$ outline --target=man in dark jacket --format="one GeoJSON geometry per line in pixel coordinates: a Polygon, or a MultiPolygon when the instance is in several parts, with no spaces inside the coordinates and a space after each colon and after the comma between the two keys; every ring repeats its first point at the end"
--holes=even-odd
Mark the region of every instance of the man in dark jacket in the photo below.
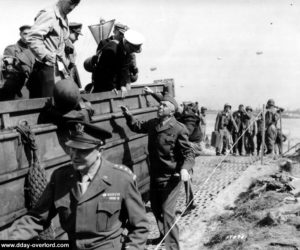
{"type": "Polygon", "coordinates": [[[53,172],[50,181],[35,208],[12,225],[10,232],[10,240],[30,239],[42,231],[44,226],[48,225],[54,216],[58,213],[62,228],[66,231],[71,242],[71,249],[116,250],[126,249],[143,250],[147,239],[148,231],[148,221],[143,203],[135,181],[136,176],[127,167],[114,164],[103,159],[99,150],[100,146],[104,144],[104,139],[112,136],[109,132],[92,125],[76,121],[68,123],[73,127],[70,138],[66,144],[70,149],[70,154],[72,166],[63,167],[53,172]],[[126,239],[122,241],[122,233],[126,227],[128,231],[126,239]]]}
{"type": "Polygon", "coordinates": [[[179,233],[178,224],[172,227],[175,220],[175,206],[179,195],[180,187],[180,180],[185,181],[189,181],[189,170],[191,170],[194,164],[194,154],[192,149],[188,140],[189,134],[185,126],[176,120],[174,116],[175,111],[178,106],[174,98],[166,94],[160,104],[158,111],[158,117],[147,121],[141,122],[133,117],[126,107],[122,107],[128,125],[132,131],[139,133],[148,133],[149,137],[148,145],[150,165],[150,179],[151,183],[150,192],[150,198],[152,210],[156,218],[161,236],[165,236],[166,250],[179,249],[179,233]]]}
{"type": "Polygon", "coordinates": [[[140,53],[142,44],[144,39],[142,35],[132,30],[127,30],[124,34],[124,38],[120,41],[113,39],[103,46],[102,50],[97,63],[92,77],[94,86],[93,92],[101,92],[115,90],[121,90],[122,96],[124,96],[127,92],[126,85],[131,82],[130,77],[130,73],[129,68],[133,65],[132,61],[133,57],[132,58],[133,53],[140,53]]]}
{"type": "Polygon", "coordinates": [[[30,95],[23,96],[22,92],[25,93],[24,85],[26,84],[32,71],[33,65],[35,61],[35,57],[31,51],[28,47],[26,43],[26,38],[31,27],[28,25],[24,25],[19,28],[20,32],[20,40],[16,44],[6,47],[3,54],[3,60],[4,70],[3,68],[4,84],[0,91],[0,101],[8,100],[12,100],[16,98],[28,98],[30,95]]]}
{"type": "Polygon", "coordinates": [[[246,123],[250,118],[244,108],[244,104],[240,104],[237,111],[233,112],[233,119],[234,119],[237,126],[237,129],[233,128],[232,134],[233,138],[233,144],[234,144],[233,149],[233,153],[235,156],[238,152],[240,156],[241,155],[245,154],[243,153],[245,145],[245,137],[244,135],[242,136],[246,128],[246,123]]]}
{"type": "Polygon", "coordinates": [[[275,105],[275,101],[273,99],[269,99],[267,102],[266,108],[265,119],[265,130],[266,128],[265,137],[265,142],[267,149],[267,154],[274,154],[276,138],[277,138],[277,124],[279,120],[280,116],[280,112],[282,112],[282,110],[277,108],[275,105]]]}

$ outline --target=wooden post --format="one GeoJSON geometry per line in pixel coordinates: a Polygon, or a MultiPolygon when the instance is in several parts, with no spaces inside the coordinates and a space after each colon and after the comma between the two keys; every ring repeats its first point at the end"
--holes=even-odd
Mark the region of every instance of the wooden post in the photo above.
{"type": "Polygon", "coordinates": [[[262,138],[261,153],[261,165],[263,165],[263,159],[265,148],[265,105],[263,105],[262,118],[263,127],[262,132],[262,138]]]}

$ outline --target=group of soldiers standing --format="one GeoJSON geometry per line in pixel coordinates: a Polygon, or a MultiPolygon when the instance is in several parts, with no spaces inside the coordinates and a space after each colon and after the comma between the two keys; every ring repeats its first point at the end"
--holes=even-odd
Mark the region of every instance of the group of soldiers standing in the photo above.
{"type": "Polygon", "coordinates": [[[254,114],[252,107],[248,106],[245,109],[243,104],[239,105],[238,110],[231,113],[231,105],[227,104],[224,105],[224,109],[217,114],[214,131],[216,137],[218,137],[216,145],[216,154],[218,155],[222,154],[225,155],[228,151],[234,155],[259,155],[262,149],[262,143],[263,133],[265,136],[265,141],[264,154],[269,154],[282,153],[282,142],[286,139],[279,126],[280,115],[284,110],[275,106],[275,102],[272,98],[267,101],[265,116],[264,118],[262,113],[258,114],[254,114]],[[265,131],[264,126],[263,121],[265,121],[265,131]]]}

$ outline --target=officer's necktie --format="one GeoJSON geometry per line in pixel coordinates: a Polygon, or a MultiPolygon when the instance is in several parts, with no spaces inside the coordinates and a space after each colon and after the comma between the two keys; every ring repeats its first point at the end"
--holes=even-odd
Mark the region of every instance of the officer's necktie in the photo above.
{"type": "Polygon", "coordinates": [[[79,184],[79,186],[81,194],[82,196],[86,191],[90,182],[90,179],[88,175],[83,175],[82,178],[81,182],[77,183],[79,184]]]}

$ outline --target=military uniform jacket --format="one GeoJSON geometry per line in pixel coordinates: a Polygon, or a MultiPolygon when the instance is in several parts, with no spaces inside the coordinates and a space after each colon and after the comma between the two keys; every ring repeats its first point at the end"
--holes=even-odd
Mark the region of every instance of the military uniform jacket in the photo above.
{"type": "Polygon", "coordinates": [[[188,140],[189,134],[187,128],[173,117],[163,126],[161,128],[158,117],[142,123],[130,115],[125,115],[127,123],[131,130],[138,133],[148,133],[148,145],[150,165],[150,177],[156,179],[167,179],[180,172],[181,169],[191,170],[194,164],[194,154],[188,140]]]}
{"type": "Polygon", "coordinates": [[[200,120],[200,117],[196,114],[190,110],[188,111],[190,112],[184,112],[180,117],[178,120],[183,124],[185,125],[189,132],[189,141],[196,143],[199,143],[201,140],[200,120]]]}
{"type": "Polygon", "coordinates": [[[112,40],[105,43],[104,44],[99,58],[95,69],[92,76],[93,81],[94,85],[94,92],[100,92],[113,90],[114,88],[119,89],[123,86],[130,82],[129,68],[131,64],[131,58],[130,54],[127,54],[124,47],[123,42],[119,42],[115,40],[112,40]]]}
{"type": "Polygon", "coordinates": [[[241,131],[247,128],[247,124],[249,123],[251,116],[249,116],[247,112],[238,110],[233,113],[233,117],[235,121],[238,128],[238,131],[236,132],[243,132],[241,131]]]}
{"type": "Polygon", "coordinates": [[[25,74],[26,77],[28,77],[32,71],[33,65],[35,61],[35,57],[31,51],[25,43],[20,39],[16,44],[10,45],[5,48],[3,55],[5,57],[14,57],[18,60],[14,66],[14,68],[18,74],[19,73],[25,74]]]}
{"type": "Polygon", "coordinates": [[[102,250],[121,249],[121,234],[126,223],[128,231],[128,236],[125,245],[126,249],[143,249],[148,236],[148,223],[145,211],[144,206],[134,180],[134,176],[128,168],[124,166],[119,166],[102,159],[101,166],[84,194],[80,197],[78,183],[78,175],[72,166],[64,167],[55,171],[36,208],[27,215],[23,217],[12,226],[11,239],[30,239],[43,229],[43,225],[47,225],[52,218],[58,213],[62,228],[67,232],[74,249],[93,249],[102,250]]]}
{"type": "Polygon", "coordinates": [[[222,111],[217,114],[215,126],[215,131],[218,131],[222,129],[227,128],[227,130],[232,123],[236,128],[237,126],[234,119],[233,118],[232,114],[229,112],[222,111]]]}
{"type": "Polygon", "coordinates": [[[245,126],[246,124],[247,133],[248,133],[254,136],[255,135],[257,134],[257,124],[255,116],[253,114],[249,114],[250,119],[246,119],[245,126]]]}
{"type": "Polygon", "coordinates": [[[267,109],[265,116],[265,123],[266,129],[273,125],[276,126],[277,126],[277,123],[280,117],[280,116],[276,109],[274,108],[272,109],[267,109]]]}
{"type": "Polygon", "coordinates": [[[51,66],[52,62],[44,61],[45,56],[48,54],[53,54],[58,55],[66,67],[68,64],[65,53],[65,44],[69,38],[69,34],[68,19],[61,16],[58,8],[56,5],[46,9],[40,11],[35,19],[35,22],[28,33],[27,42],[30,48],[39,61],[51,66]]]}

